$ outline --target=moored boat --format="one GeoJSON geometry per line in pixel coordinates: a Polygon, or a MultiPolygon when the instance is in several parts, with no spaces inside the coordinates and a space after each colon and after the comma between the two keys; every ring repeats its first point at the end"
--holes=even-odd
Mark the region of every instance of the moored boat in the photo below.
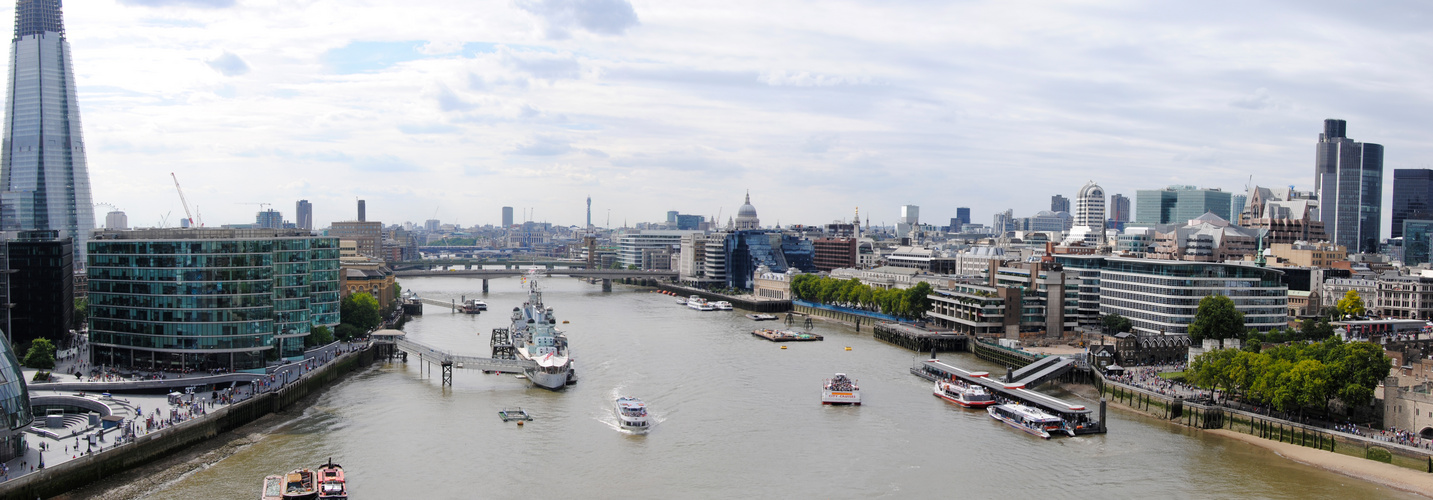
{"type": "Polygon", "coordinates": [[[727,301],[718,301],[713,303],[714,307],[718,310],[724,310],[726,311],[733,310],[733,307],[731,303],[727,301]]]}
{"type": "Polygon", "coordinates": [[[509,329],[516,356],[520,359],[534,362],[535,366],[524,369],[524,377],[536,386],[552,390],[564,389],[572,379],[572,366],[566,334],[557,329],[553,309],[543,304],[541,290],[538,283],[538,270],[532,270],[524,277],[529,285],[529,298],[521,307],[515,307],[512,314],[512,323],[509,329]]]}
{"type": "Polygon", "coordinates": [[[778,319],[776,315],[762,314],[746,314],[745,316],[750,319],[757,321],[763,321],[774,320],[778,319]]]}
{"type": "Polygon", "coordinates": [[[959,382],[937,381],[933,389],[933,395],[967,408],[981,408],[996,404],[994,398],[990,391],[982,387],[959,382]]]}
{"type": "Polygon", "coordinates": [[[284,476],[284,488],[281,498],[285,500],[309,500],[317,498],[318,493],[316,479],[314,472],[309,469],[297,469],[284,476]]]}
{"type": "Polygon", "coordinates": [[[822,404],[842,404],[861,405],[862,401],[859,387],[856,381],[843,373],[836,373],[834,377],[826,380],[823,386],[822,399],[822,404]]]}
{"type": "Polygon", "coordinates": [[[1049,439],[1052,432],[1064,432],[1071,436],[1075,435],[1064,420],[1035,407],[1014,403],[990,406],[987,410],[991,417],[1004,422],[1015,428],[1044,439],[1049,439]]]}
{"type": "Polygon", "coordinates": [[[643,434],[650,430],[652,423],[645,404],[641,399],[630,397],[620,397],[615,400],[614,407],[614,412],[618,418],[621,429],[634,433],[643,434]]]}
{"type": "Polygon", "coordinates": [[[476,299],[466,299],[461,306],[461,312],[468,314],[478,314],[488,309],[487,305],[484,301],[476,299]]]}
{"type": "Polygon", "coordinates": [[[339,465],[334,463],[331,457],[327,463],[320,466],[317,471],[318,475],[319,499],[344,500],[348,498],[346,487],[346,482],[343,468],[339,465]]]}
{"type": "Polygon", "coordinates": [[[275,475],[265,477],[261,493],[261,500],[282,500],[284,489],[284,476],[275,475]]]}

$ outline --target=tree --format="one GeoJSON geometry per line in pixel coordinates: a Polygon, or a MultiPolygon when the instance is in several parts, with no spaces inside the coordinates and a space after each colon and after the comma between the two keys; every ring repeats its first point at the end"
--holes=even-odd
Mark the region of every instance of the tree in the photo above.
{"type": "Polygon", "coordinates": [[[74,298],[74,312],[72,316],[72,321],[70,328],[77,331],[87,328],[88,306],[88,301],[84,298],[74,298]]]}
{"type": "Polygon", "coordinates": [[[352,294],[342,300],[340,304],[340,322],[355,326],[364,332],[370,331],[381,323],[381,319],[379,305],[376,299],[368,293],[361,292],[352,294]]]}
{"type": "Polygon", "coordinates": [[[1363,301],[1359,295],[1355,290],[1350,289],[1345,293],[1344,297],[1337,302],[1335,307],[1341,318],[1345,318],[1360,317],[1364,315],[1365,309],[1363,301]]]}
{"type": "Polygon", "coordinates": [[[1313,319],[1306,319],[1301,322],[1299,335],[1302,340],[1322,341],[1335,335],[1334,328],[1325,318],[1321,318],[1316,321],[1313,319]]]}
{"type": "Polygon", "coordinates": [[[28,350],[24,357],[24,365],[31,368],[42,369],[53,369],[55,365],[55,354],[56,348],[52,342],[45,338],[41,337],[32,341],[28,350]]]}
{"type": "Polygon", "coordinates": [[[1132,330],[1132,323],[1129,319],[1117,314],[1107,314],[1102,317],[1101,321],[1106,330],[1114,333],[1127,332],[1132,330]]]}
{"type": "Polygon", "coordinates": [[[345,323],[341,323],[335,327],[334,335],[338,340],[349,341],[357,337],[361,336],[365,331],[353,325],[345,323]]]}
{"type": "Polygon", "coordinates": [[[334,335],[327,326],[321,325],[312,328],[310,334],[304,338],[306,347],[314,347],[326,345],[334,341],[334,335]]]}
{"type": "Polygon", "coordinates": [[[1222,350],[1224,339],[1239,338],[1245,333],[1244,315],[1236,309],[1233,301],[1228,297],[1221,295],[1210,295],[1201,299],[1194,320],[1189,327],[1189,334],[1192,342],[1199,343],[1206,339],[1217,339],[1222,350]]]}

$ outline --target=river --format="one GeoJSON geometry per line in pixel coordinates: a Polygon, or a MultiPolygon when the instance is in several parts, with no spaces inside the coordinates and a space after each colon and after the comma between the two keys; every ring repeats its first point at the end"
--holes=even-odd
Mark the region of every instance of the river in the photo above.
{"type": "MultiPolygon", "coordinates": [[[[1291,462],[1266,450],[1153,419],[1110,410],[1108,435],[1040,440],[993,421],[982,411],[964,410],[932,396],[929,383],[908,373],[915,354],[838,325],[816,322],[825,342],[774,344],[748,334],[757,325],[737,312],[701,312],[676,305],[673,297],[617,286],[609,293],[575,278],[544,279],[545,297],[569,337],[581,382],[560,393],[533,388],[511,376],[456,369],[452,387],[441,387],[439,369],[421,371],[415,357],[405,363],[379,363],[330,388],[309,408],[234,455],[150,493],[154,499],[255,498],[264,476],[322,463],[330,457],[346,469],[353,498],[952,498],[1421,498],[1414,495],[1291,462]],[[617,430],[610,403],[619,394],[643,398],[659,422],[647,436],[634,436],[617,430]],[[821,380],[842,371],[861,382],[864,406],[830,407],[819,404],[821,380]],[[495,412],[511,405],[528,409],[537,419],[522,428],[501,421],[495,412]]],[[[516,278],[491,280],[490,311],[473,317],[430,306],[404,328],[412,339],[455,352],[486,356],[491,328],[506,326],[511,308],[525,300],[524,285],[516,278]]],[[[481,280],[436,277],[403,279],[404,288],[441,301],[479,294],[481,280]]],[[[958,366],[1004,372],[966,353],[942,356],[958,366]]],[[[1078,397],[1046,387],[1059,397],[1078,397]]]]}

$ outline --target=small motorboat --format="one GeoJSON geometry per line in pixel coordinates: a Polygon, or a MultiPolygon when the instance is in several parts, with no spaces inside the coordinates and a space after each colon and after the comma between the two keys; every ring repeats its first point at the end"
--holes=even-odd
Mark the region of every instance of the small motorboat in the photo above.
{"type": "Polygon", "coordinates": [[[331,457],[328,462],[318,468],[319,499],[343,500],[347,500],[348,496],[346,486],[344,471],[340,465],[333,463],[331,457]]]}
{"type": "Polygon", "coordinates": [[[295,470],[287,474],[284,478],[284,486],[283,493],[281,498],[285,500],[311,500],[317,498],[318,491],[317,488],[316,477],[313,471],[305,468],[295,470]]]}
{"type": "Polygon", "coordinates": [[[284,489],[284,476],[275,475],[265,477],[261,494],[261,500],[282,500],[284,489]]]}

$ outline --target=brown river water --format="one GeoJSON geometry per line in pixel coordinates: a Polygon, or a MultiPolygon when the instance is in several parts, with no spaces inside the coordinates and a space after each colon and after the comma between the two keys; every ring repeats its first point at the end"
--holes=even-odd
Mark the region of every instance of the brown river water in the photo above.
{"type": "MultiPolygon", "coordinates": [[[[439,369],[421,371],[415,357],[407,363],[378,363],[329,388],[315,403],[237,453],[147,494],[158,499],[257,498],[263,477],[332,459],[346,468],[352,499],[461,498],[1110,498],[1421,498],[1410,494],[1289,461],[1263,449],[1142,416],[1109,410],[1109,434],[1043,441],[1000,424],[981,411],[962,409],[932,396],[930,383],[907,372],[917,354],[839,325],[816,322],[824,342],[775,344],[748,334],[757,325],[739,312],[701,312],[677,305],[673,297],[614,285],[614,292],[571,278],[548,278],[544,297],[569,337],[581,382],[560,394],[532,387],[512,376],[455,369],[453,387],[441,387],[439,369]],[[618,394],[644,398],[658,423],[647,436],[617,431],[611,405],[618,394]],[[820,405],[820,383],[837,371],[859,380],[865,404],[857,408],[820,405]],[[514,405],[528,409],[536,419],[521,428],[498,419],[497,410],[514,405]]],[[[523,285],[516,279],[491,280],[490,312],[473,317],[430,306],[404,328],[411,339],[460,353],[486,357],[491,328],[506,326],[510,310],[526,299],[523,285]]],[[[402,279],[403,288],[440,301],[479,294],[480,280],[438,277],[402,279]]],[[[946,354],[941,358],[972,369],[1005,371],[967,354],[946,354]]],[[[1059,397],[1080,398],[1050,386],[1044,389],[1059,397]]]]}

